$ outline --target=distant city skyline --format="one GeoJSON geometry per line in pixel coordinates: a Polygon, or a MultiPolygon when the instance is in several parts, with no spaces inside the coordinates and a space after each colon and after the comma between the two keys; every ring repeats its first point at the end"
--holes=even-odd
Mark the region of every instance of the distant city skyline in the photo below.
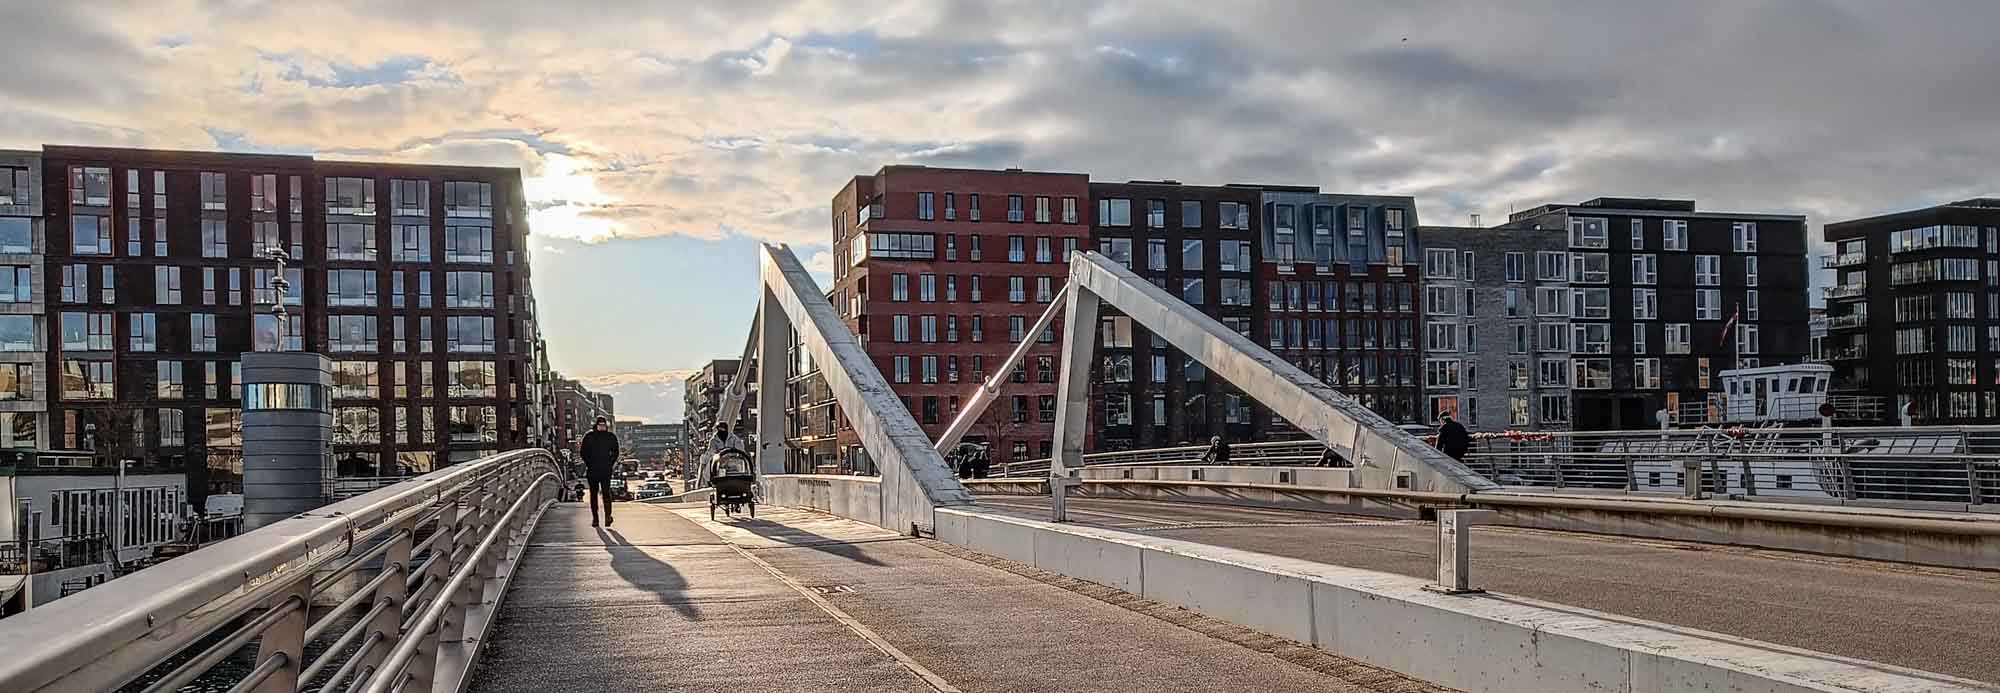
{"type": "Polygon", "coordinates": [[[1985,35],[2000,6],[1974,2],[1925,13],[1869,2],[1691,2],[1603,5],[1451,2],[1389,7],[1360,3],[1027,2],[1001,10],[978,3],[888,2],[867,7],[753,2],[688,8],[630,1],[587,12],[550,13],[547,4],[500,0],[470,10],[386,3],[138,4],[111,11],[95,6],[13,2],[0,9],[0,34],[18,56],[89,56],[89,60],[24,59],[0,76],[0,149],[70,144],[313,154],[329,158],[521,167],[530,201],[536,283],[554,366],[571,377],[617,383],[621,408],[660,422],[676,415],[668,374],[739,354],[754,296],[756,242],[788,242],[830,282],[829,201],[852,173],[902,163],[1085,172],[1102,182],[1144,178],[1313,185],[1355,193],[1413,195],[1426,222],[1462,224],[1475,212],[1489,225],[1534,205],[1616,195],[1697,199],[1715,208],[1807,214],[1812,239],[1825,223],[1994,193],[1989,165],[2000,151],[1989,72],[2000,51],[1985,35]]]}

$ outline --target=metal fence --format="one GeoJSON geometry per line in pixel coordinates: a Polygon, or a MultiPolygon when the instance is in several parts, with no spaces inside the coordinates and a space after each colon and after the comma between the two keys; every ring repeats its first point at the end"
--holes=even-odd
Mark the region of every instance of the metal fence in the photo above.
{"type": "MultiPolygon", "coordinates": [[[[1466,465],[1505,487],[1702,496],[1804,502],[1872,504],[1913,507],[2000,504],[2000,426],[1955,427],[1777,428],[1476,434],[1466,465]]],[[[1232,445],[1232,465],[1316,465],[1326,448],[1309,440],[1232,445]]],[[[1086,467],[1198,464],[1206,445],[1086,454],[1086,467]]],[[[1033,460],[1005,465],[994,471],[1001,477],[1047,476],[1048,460],[1033,460]]]]}
{"type": "Polygon", "coordinates": [[[455,690],[464,683],[528,532],[544,507],[555,500],[561,471],[546,450],[521,450],[463,463],[284,520],[118,579],[78,596],[0,621],[0,691],[176,691],[198,680],[204,689],[282,693],[310,689],[328,691],[455,690]],[[216,666],[226,661],[245,662],[240,671],[216,666]]]}

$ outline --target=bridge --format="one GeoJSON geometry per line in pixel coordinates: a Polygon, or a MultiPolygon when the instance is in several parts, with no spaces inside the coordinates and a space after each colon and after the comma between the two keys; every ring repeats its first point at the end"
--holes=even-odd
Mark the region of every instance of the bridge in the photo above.
{"type": "MultiPolygon", "coordinates": [[[[656,503],[619,504],[613,524],[593,528],[583,505],[558,500],[564,470],[546,450],[513,451],[349,497],[0,622],[0,691],[299,691],[760,690],[1905,691],[1974,691],[2000,688],[2000,518],[1988,512],[1988,457],[1953,453],[1889,475],[1844,445],[1841,452],[1586,444],[1486,450],[1462,464],[1099,255],[1076,253],[1060,307],[1065,333],[1053,458],[1012,478],[960,481],[914,421],[788,248],[766,247],[759,261],[764,292],[746,353],[775,364],[795,331],[853,424],[880,476],[783,475],[782,417],[760,417],[756,439],[762,499],[755,515],[713,518],[701,489],[656,503]],[[1084,456],[1088,375],[1099,312],[1119,310],[1292,423],[1311,440],[1251,448],[1244,465],[1202,466],[1185,449],[1084,456]],[[1838,492],[1826,499],[1779,494],[1778,464],[1814,464],[1818,456],[1838,492]],[[1869,492],[1896,479],[1902,498],[1869,492]]],[[[782,387],[737,383],[727,396],[781,411],[782,387]]]]}

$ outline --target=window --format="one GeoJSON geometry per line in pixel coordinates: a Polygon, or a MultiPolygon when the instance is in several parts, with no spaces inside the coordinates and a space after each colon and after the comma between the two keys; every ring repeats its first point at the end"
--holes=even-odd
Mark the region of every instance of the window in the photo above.
{"type": "Polygon", "coordinates": [[[158,350],[157,326],[157,316],[153,313],[128,313],[129,350],[136,352],[152,352],[158,350]]]}
{"type": "Polygon", "coordinates": [[[1398,232],[1404,229],[1404,218],[1405,210],[1398,208],[1385,208],[1385,229],[1390,232],[1398,232]]]}
{"type": "Polygon", "coordinates": [[[336,269],[327,271],[328,305],[336,307],[372,307],[377,305],[378,288],[376,270],[336,269]]]}
{"type": "Polygon", "coordinates": [[[1426,360],[1425,365],[1425,385],[1432,388],[1445,387],[1460,387],[1460,371],[1461,361],[1457,359],[1445,359],[1443,360],[1426,360]]]}
{"type": "MultiPolygon", "coordinates": [[[[278,290],[275,284],[275,269],[255,269],[253,275],[254,300],[259,305],[270,305],[277,302],[278,290]]],[[[288,267],[286,271],[286,284],[285,303],[292,306],[302,305],[303,300],[302,293],[297,290],[303,287],[302,268],[288,267]]],[[[175,299],[178,303],[179,285],[177,268],[157,268],[162,270],[175,269],[170,278],[173,282],[175,299]]],[[[429,307],[427,302],[419,307],[429,307]]],[[[167,303],[162,299],[161,304],[167,303]]]]}
{"type": "Polygon", "coordinates": [[[1469,250],[1462,253],[1461,262],[1462,278],[1468,282],[1476,280],[1474,269],[1474,252],[1469,250]]]}
{"type": "Polygon", "coordinates": [[[1036,301],[1043,303],[1048,303],[1052,302],[1052,277],[1036,277],[1036,301]]]}
{"type": "MultiPolygon", "coordinates": [[[[1735,337],[1737,353],[1742,354],[1755,354],[1760,353],[1760,335],[1758,326],[1753,324],[1737,324],[1735,337]]],[[[1965,350],[1971,350],[1971,326],[1963,326],[1967,331],[1968,343],[1965,350]]]]}
{"type": "Polygon", "coordinates": [[[1570,350],[1569,339],[1571,335],[1569,323],[1543,323],[1538,325],[1538,351],[1549,351],[1566,352],[1570,350]]]}
{"type": "Polygon", "coordinates": [[[1658,269],[1657,256],[1653,254],[1637,254],[1632,256],[1632,284],[1637,285],[1653,285],[1657,283],[1657,273],[1658,269]]]}
{"type": "Polygon", "coordinates": [[[1720,291],[1713,289],[1696,290],[1696,320],[1721,320],[1720,291]]]}
{"type": "Polygon", "coordinates": [[[891,285],[892,293],[891,300],[895,302],[905,302],[909,301],[909,290],[908,275],[900,273],[896,273],[891,275],[891,285]]]}
{"type": "Polygon", "coordinates": [[[33,283],[29,266],[0,265],[0,303],[24,303],[33,301],[33,283]]]}
{"type": "Polygon", "coordinates": [[[1163,271],[1167,269],[1166,250],[1166,241],[1162,239],[1147,239],[1147,258],[1146,269],[1154,271],[1163,271]]]}
{"type": "Polygon", "coordinates": [[[1025,327],[1026,325],[1024,316],[1009,316],[1009,341],[1012,343],[1018,343],[1024,341],[1025,337],[1025,327]]]}
{"type": "Polygon", "coordinates": [[[493,274],[489,272],[446,272],[446,308],[490,308],[494,307],[493,274]]]}
{"type": "Polygon", "coordinates": [[[982,277],[979,275],[973,275],[969,277],[969,301],[975,303],[983,301],[982,284],[982,277]]]}
{"type": "MultiPolygon", "coordinates": [[[[869,233],[857,236],[855,251],[861,258],[931,260],[935,258],[935,235],[910,233],[869,233]]],[[[979,239],[975,234],[972,238],[971,258],[974,262],[980,260],[979,239]]]]}
{"type": "Polygon", "coordinates": [[[1673,251],[1688,251],[1687,223],[1685,220],[1663,220],[1662,225],[1662,249],[1673,251]]]}
{"type": "Polygon", "coordinates": [[[61,348],[65,351],[110,351],[112,347],[112,313],[94,313],[66,312],[61,314],[62,339],[61,348]]]}
{"type": "Polygon", "coordinates": [[[1025,209],[1023,196],[1019,195],[1007,195],[1007,202],[1008,206],[1007,215],[1007,221],[1017,223],[1025,221],[1025,209]]]}
{"type": "Polygon", "coordinates": [[[375,214],[375,193],[372,179],[351,177],[326,177],[325,182],[325,201],[328,214],[371,216],[375,214]]]}
{"type": "Polygon", "coordinates": [[[111,174],[109,168],[99,167],[70,167],[69,172],[70,179],[69,184],[70,203],[73,207],[78,206],[105,207],[111,205],[111,174]]]}
{"type": "Polygon", "coordinates": [[[1009,236],[1008,241],[1009,245],[1008,250],[1008,262],[1013,263],[1021,263],[1026,261],[1025,241],[1025,237],[1021,236],[1009,236]]]}
{"type": "Polygon", "coordinates": [[[217,327],[215,314],[195,313],[190,315],[190,350],[201,352],[211,352],[217,350],[217,327]]]}
{"type": "Polygon", "coordinates": [[[159,399],[178,399],[183,397],[185,393],[184,367],[181,361],[157,361],[156,366],[156,391],[159,399]]]}
{"type": "Polygon", "coordinates": [[[1078,198],[1074,197],[1064,197],[1062,200],[1062,223],[1069,224],[1074,224],[1078,223],[1078,198]]]}
{"type": "Polygon", "coordinates": [[[1635,219],[1630,220],[1630,237],[1631,241],[1630,246],[1631,250],[1640,250],[1645,249],[1643,225],[1642,219],[1635,219]]]}
{"type": "Polygon", "coordinates": [[[1505,280],[1509,282],[1521,282],[1526,280],[1525,271],[1525,253],[1509,251],[1505,255],[1505,280]]]}
{"type": "Polygon", "coordinates": [[[222,172],[199,172],[201,209],[205,211],[227,211],[226,176],[222,172]]]}
{"type": "Polygon", "coordinates": [[[1225,278],[1220,281],[1220,305],[1229,306],[1250,306],[1252,301],[1252,289],[1251,280],[1240,278],[1225,278]]]}
{"type": "Polygon", "coordinates": [[[1660,359],[1656,358],[1641,358],[1633,360],[1633,369],[1634,387],[1638,389],[1659,389],[1661,380],[1660,359]]]}
{"type": "Polygon", "coordinates": [[[1610,323],[1573,323],[1572,328],[1573,341],[1571,345],[1573,353],[1590,354],[1610,354],[1611,328],[1610,323]]]}
{"type": "Polygon", "coordinates": [[[1757,286],[1759,282],[1759,258],[1756,256],[1747,256],[1743,258],[1744,274],[1744,282],[1746,286],[1757,286]]]}
{"type": "Polygon", "coordinates": [[[1078,246],[1079,239],[1072,237],[1061,238],[1062,243],[1060,254],[1058,257],[1059,261],[1066,264],[1069,263],[1078,246]]]}
{"type": "Polygon", "coordinates": [[[1251,271],[1254,259],[1249,242],[1224,240],[1219,243],[1220,251],[1220,270],[1225,271],[1251,271]]]}
{"type": "MultiPolygon", "coordinates": [[[[1753,222],[1733,222],[1732,227],[1732,241],[1734,252],[1745,253],[1753,253],[1757,251],[1757,225],[1753,222]]],[[[1976,240],[1973,245],[1976,247],[1976,240]]]]}
{"type": "Polygon", "coordinates": [[[1696,286],[1720,286],[1720,256],[1714,255],[1696,255],[1696,286]]]}
{"type": "Polygon", "coordinates": [[[1128,268],[1132,267],[1132,239],[1126,238],[1108,238],[1100,240],[1100,253],[1128,268]]]}
{"type": "MultiPolygon", "coordinates": [[[[495,321],[494,317],[474,316],[450,316],[445,319],[447,344],[446,352],[493,353],[495,349],[494,329],[495,321]]],[[[372,351],[374,342],[373,332],[374,318],[369,316],[369,346],[372,351]]],[[[420,339],[429,342],[428,329],[420,331],[420,339]]],[[[427,327],[428,319],[420,323],[420,327],[427,327]]]]}
{"type": "Polygon", "coordinates": [[[1656,289],[1639,289],[1635,288],[1632,293],[1633,297],[1633,320],[1648,320],[1657,319],[1658,298],[1656,289]]]}
{"type": "Polygon", "coordinates": [[[71,250],[73,255],[85,256],[92,255],[112,255],[111,242],[112,228],[110,218],[106,216],[90,215],[72,215],[71,220],[73,241],[71,250]]]}
{"type": "Polygon", "coordinates": [[[892,338],[895,343],[906,343],[910,341],[910,327],[908,315],[892,315],[892,338]]]}
{"type": "Polygon", "coordinates": [[[33,252],[32,245],[32,221],[26,217],[0,217],[0,252],[11,253],[24,253],[33,252]]]}
{"type": "Polygon", "coordinates": [[[39,317],[34,315],[20,314],[0,315],[0,352],[40,351],[44,348],[42,339],[39,334],[39,317]]]}
{"type": "Polygon", "coordinates": [[[491,183],[481,182],[446,181],[445,185],[446,217],[491,218],[493,205],[491,183]]]}
{"type": "Polygon", "coordinates": [[[445,231],[445,262],[454,262],[491,264],[493,260],[493,249],[492,228],[485,226],[446,226],[445,231]]]}
{"type": "Polygon", "coordinates": [[[919,336],[921,341],[927,343],[934,343],[938,341],[937,322],[937,316],[933,315],[922,315],[919,320],[919,336]]]}
{"type": "Polygon", "coordinates": [[[1568,359],[1560,358],[1542,358],[1537,363],[1537,386],[1542,387],[1568,387],[1571,366],[1568,359]]]}
{"type": "Polygon", "coordinates": [[[1455,279],[1457,275],[1458,254],[1456,250],[1445,248],[1426,249],[1425,277],[1429,279],[1455,279]]]}
{"type": "Polygon", "coordinates": [[[1454,352],[1458,350],[1457,341],[1457,325],[1450,323],[1426,323],[1427,339],[1426,346],[1428,350],[1438,352],[1454,352]]]}
{"type": "Polygon", "coordinates": [[[329,315],[328,320],[328,335],[329,351],[338,352],[375,352],[378,347],[376,327],[377,317],[370,315],[329,315]]]}
{"type": "Polygon", "coordinates": [[[61,361],[62,371],[61,396],[66,399],[112,399],[115,395],[114,369],[111,361],[67,359],[61,361]]]}
{"type": "Polygon", "coordinates": [[[934,193],[930,192],[919,192],[917,195],[917,218],[921,220],[933,220],[935,215],[934,202],[934,193]]]}
{"type": "Polygon", "coordinates": [[[1027,298],[1025,287],[1025,279],[1022,277],[1009,277],[1009,301],[1015,303],[1021,303],[1026,302],[1027,298]]]}
{"type": "Polygon", "coordinates": [[[1670,323],[1664,325],[1665,353],[1670,354],[1691,354],[1691,326],[1686,323],[1670,323]]]}
{"type": "Polygon", "coordinates": [[[1218,227],[1224,229],[1250,229],[1250,206],[1244,203],[1223,201],[1218,204],[1218,227]]]}
{"type": "Polygon", "coordinates": [[[1530,426],[1530,417],[1529,400],[1526,395],[1509,395],[1509,426],[1530,426]]]}
{"type": "Polygon", "coordinates": [[[1571,291],[1573,317],[1589,319],[1610,319],[1610,288],[1587,288],[1585,289],[1575,289],[1571,291]]]}
{"type": "MultiPolygon", "coordinates": [[[[919,276],[919,300],[923,302],[934,302],[937,300],[936,281],[937,277],[933,274],[923,274],[919,276]]],[[[895,275],[902,278],[905,275],[895,275]]]]}
{"type": "MultiPolygon", "coordinates": [[[[30,169],[25,166],[0,166],[0,205],[31,205],[34,198],[33,182],[30,176],[30,169]]],[[[129,171],[128,190],[136,196],[137,171],[129,171]]]]}
{"type": "Polygon", "coordinates": [[[1456,315],[1455,301],[1456,289],[1452,287],[1430,286],[1426,288],[1426,314],[1446,316],[1456,315]]]}
{"type": "Polygon", "coordinates": [[[1109,226],[1126,227],[1131,225],[1131,204],[1129,199],[1121,198],[1105,198],[1099,200],[1098,226],[1109,226]]]}
{"type": "Polygon", "coordinates": [[[1601,218],[1573,218],[1569,220],[1570,240],[1570,247],[1575,248],[1598,249],[1608,248],[1608,225],[1606,220],[1601,218]]]}
{"type": "Polygon", "coordinates": [[[976,342],[984,342],[983,327],[983,320],[982,316],[975,315],[969,317],[970,326],[969,327],[971,341],[976,342]]]}
{"type": "Polygon", "coordinates": [[[1575,359],[1573,363],[1575,372],[1572,387],[1577,389],[1598,390],[1610,389],[1610,360],[1603,358],[1575,359]]]}
{"type": "MultiPolygon", "coordinates": [[[[980,193],[972,193],[969,195],[968,220],[977,222],[981,220],[980,193]]],[[[975,249],[972,259],[976,262],[979,258],[975,249]]],[[[977,241],[975,236],[974,247],[977,248],[977,241]]]]}
{"type": "MultiPolygon", "coordinates": [[[[1744,312],[1743,319],[1751,321],[1760,320],[1759,295],[1758,290],[1746,290],[1744,303],[1742,307],[1744,312]]],[[[1969,309],[1971,294],[1965,294],[1968,301],[1968,313],[1966,317],[1971,317],[1969,309]]]]}
{"type": "Polygon", "coordinates": [[[372,225],[360,223],[328,223],[327,228],[327,257],[331,260],[343,260],[372,261],[376,259],[375,237],[372,225]]]}
{"type": "Polygon", "coordinates": [[[1198,306],[1205,305],[1204,280],[1199,278],[1183,278],[1181,289],[1181,299],[1190,305],[1198,306]]]}
{"type": "Polygon", "coordinates": [[[1567,252],[1539,251],[1537,255],[1537,272],[1536,276],[1539,281],[1553,281],[1560,282],[1568,280],[1569,259],[1567,252]]]}
{"type": "Polygon", "coordinates": [[[1636,323],[1632,325],[1630,336],[1630,346],[1632,354],[1644,354],[1649,352],[1648,337],[1648,326],[1644,323],[1636,323]]]}
{"type": "Polygon", "coordinates": [[[1038,263],[1048,263],[1054,261],[1052,249],[1052,239],[1048,237],[1036,237],[1036,256],[1035,261],[1038,263]]]}
{"type": "Polygon", "coordinates": [[[1185,228],[1201,228],[1201,217],[1202,203],[1197,200],[1183,200],[1180,206],[1180,227],[1185,228]]]}
{"type": "Polygon", "coordinates": [[[1536,287],[1536,305],[1537,315],[1543,317],[1569,317],[1570,313],[1568,303],[1569,293],[1561,287],[1536,287]]]}
{"type": "Polygon", "coordinates": [[[944,220],[954,220],[957,218],[955,193],[947,192],[944,195],[944,220]]]}
{"type": "Polygon", "coordinates": [[[1529,352],[1528,341],[1528,327],[1524,324],[1515,324],[1511,326],[1512,336],[1512,347],[1509,353],[1523,354],[1529,352]]]}
{"type": "Polygon", "coordinates": [[[1571,281],[1581,283],[1607,283],[1609,279],[1610,257],[1608,253],[1571,253],[1572,272],[1570,277],[1571,281]]]}

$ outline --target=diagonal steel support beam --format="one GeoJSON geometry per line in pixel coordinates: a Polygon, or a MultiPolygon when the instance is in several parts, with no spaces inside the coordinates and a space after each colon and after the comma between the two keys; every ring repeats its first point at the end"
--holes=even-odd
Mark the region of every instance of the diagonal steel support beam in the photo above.
{"type": "MultiPolygon", "coordinates": [[[[853,334],[840,319],[815,282],[788,247],[764,245],[760,254],[760,269],[763,285],[774,305],[780,309],[819,369],[839,406],[853,426],[864,448],[881,472],[880,491],[882,526],[901,532],[932,526],[931,512],[935,507],[969,504],[973,498],[959,482],[853,334]]],[[[783,388],[783,368],[760,364],[761,387],[783,388]]]]}
{"type": "Polygon", "coordinates": [[[1079,296],[1088,295],[1119,311],[1174,346],[1354,464],[1352,482],[1359,488],[1399,488],[1399,477],[1413,490],[1464,492],[1496,488],[1491,481],[1402,430],[1373,411],[1095,251],[1072,254],[1070,286],[1073,293],[1060,373],[1063,378],[1052,471],[1080,468],[1083,430],[1088,418],[1076,413],[1088,404],[1087,387],[1072,386],[1073,379],[1085,385],[1094,355],[1094,313],[1091,324],[1079,324],[1079,296]]]}
{"type": "Polygon", "coordinates": [[[1014,369],[1020,365],[1064,304],[1069,289],[1066,283],[1055,292],[1049,306],[1025,334],[1024,338],[986,380],[980,384],[936,443],[935,448],[940,454],[949,453],[997,398],[1014,369]]]}

